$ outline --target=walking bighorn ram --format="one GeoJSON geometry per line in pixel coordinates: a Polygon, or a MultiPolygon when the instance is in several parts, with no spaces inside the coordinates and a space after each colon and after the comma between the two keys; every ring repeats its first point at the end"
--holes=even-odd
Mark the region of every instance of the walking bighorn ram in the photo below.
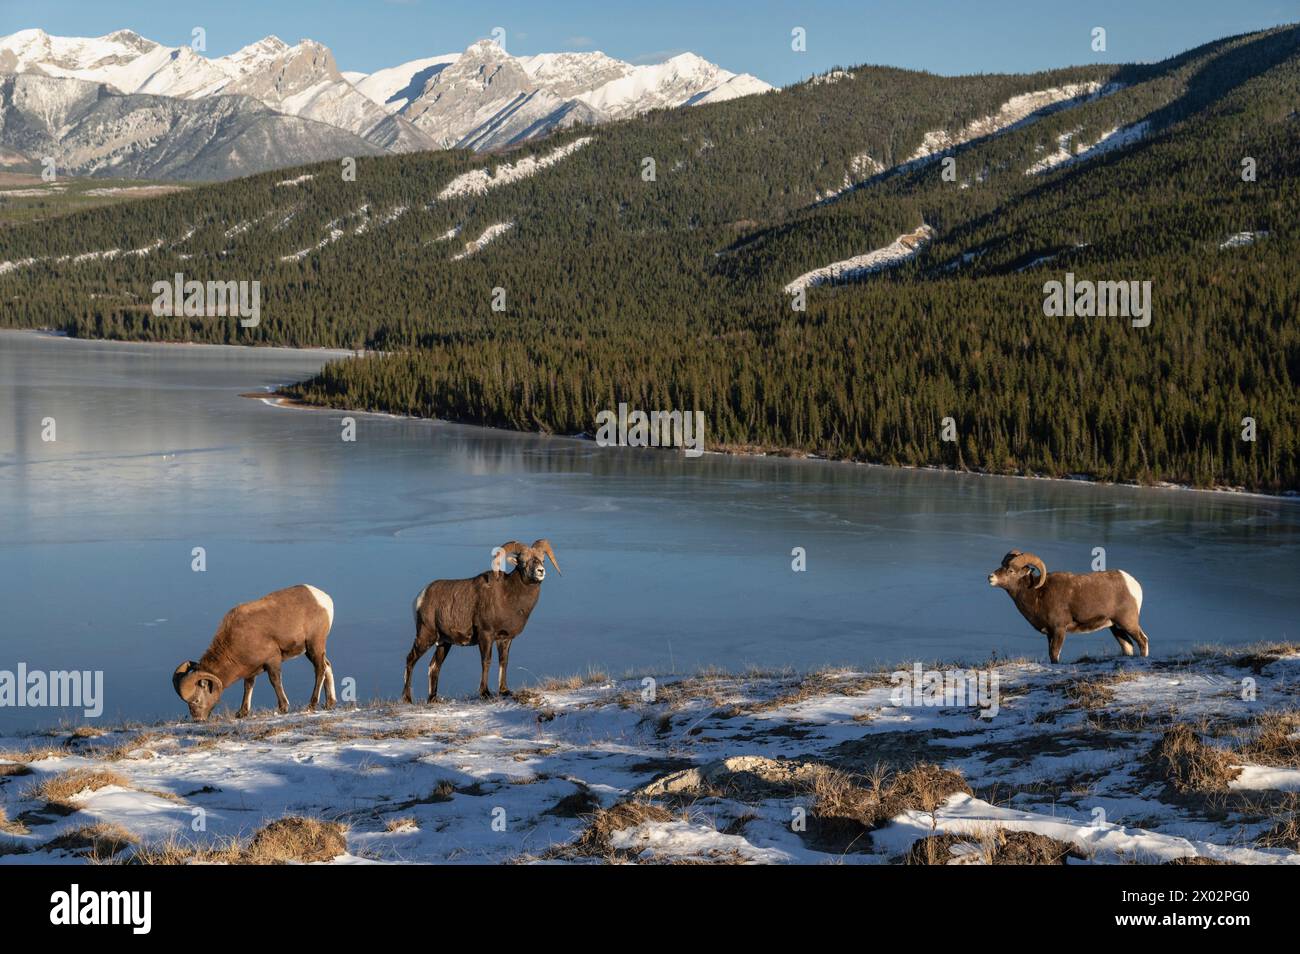
{"type": "Polygon", "coordinates": [[[245,685],[242,704],[236,715],[242,717],[249,713],[255,677],[265,671],[276,693],[279,712],[286,713],[290,706],[282,685],[281,668],[283,661],[305,653],[315,668],[315,684],[308,709],[315,709],[323,686],[326,693],[325,708],[332,708],[336,700],[332,667],[326,655],[326,643],[334,617],[333,599],[316,587],[302,584],[273,592],[259,599],[236,606],[224,616],[209,647],[200,660],[182,663],[173,674],[173,685],[180,698],[187,703],[193,720],[205,722],[225,688],[242,679],[245,685]]]}
{"type": "Polygon", "coordinates": [[[492,569],[469,579],[435,580],[422,589],[414,601],[415,640],[406,661],[403,701],[411,702],[411,678],[414,665],[429,648],[436,645],[428,670],[428,702],[436,700],[440,668],[451,646],[478,644],[482,665],[479,695],[489,697],[488,676],[493,645],[497,649],[499,694],[508,696],[507,671],[511,641],[523,630],[538,599],[546,573],[545,558],[560,572],[552,547],[546,539],[539,539],[530,547],[514,540],[497,549],[492,569]],[[515,564],[512,572],[501,571],[507,559],[515,564]]]}
{"type": "Polygon", "coordinates": [[[1148,639],[1138,620],[1144,594],[1140,585],[1128,572],[1117,570],[1080,574],[1061,572],[1048,573],[1043,561],[1033,554],[1012,550],[1003,558],[1001,566],[988,576],[989,585],[1006,590],[1023,616],[1039,631],[1048,636],[1051,662],[1058,663],[1066,633],[1090,633],[1109,627],[1122,652],[1131,657],[1137,648],[1143,658],[1148,655],[1148,639]]]}

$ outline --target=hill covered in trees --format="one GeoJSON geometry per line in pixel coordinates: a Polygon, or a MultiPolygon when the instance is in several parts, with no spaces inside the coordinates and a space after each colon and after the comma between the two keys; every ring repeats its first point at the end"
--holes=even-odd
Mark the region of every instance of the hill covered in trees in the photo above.
{"type": "Polygon", "coordinates": [[[504,155],[437,153],[357,159],[353,180],[333,162],[64,217],[58,229],[22,225],[0,233],[0,293],[7,325],[61,327],[76,335],[257,344],[329,345],[388,352],[335,363],[291,392],[305,401],[560,433],[593,432],[596,413],[624,402],[635,408],[703,410],[710,445],[784,448],[850,459],[1131,480],[1237,485],[1272,491],[1300,488],[1300,348],[1297,214],[1300,194],[1300,28],[1290,27],[1218,41],[1155,65],[1075,67],[1032,75],[945,77],[880,67],[851,67],[775,93],[567,133],[504,155]],[[232,319],[154,315],[152,285],[179,272],[187,279],[260,282],[261,322],[252,328],[232,319]],[[1045,285],[1077,281],[1151,283],[1149,324],[1122,317],[1048,317],[1045,285]],[[925,224],[934,236],[875,272],[837,270],[837,280],[787,292],[798,277],[881,250],[925,224]],[[1256,440],[1241,439],[1249,417],[1256,440]]]}

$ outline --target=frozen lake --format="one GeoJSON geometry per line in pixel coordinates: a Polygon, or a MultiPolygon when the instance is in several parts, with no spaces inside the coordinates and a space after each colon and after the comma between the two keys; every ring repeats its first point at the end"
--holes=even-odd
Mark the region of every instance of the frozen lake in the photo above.
{"type": "MultiPolygon", "coordinates": [[[[868,665],[907,659],[982,660],[993,654],[1046,657],[1045,642],[985,578],[1012,546],[1038,553],[1051,569],[1088,571],[1094,547],[1105,547],[1108,567],[1129,570],[1145,587],[1143,622],[1155,657],[1199,644],[1296,639],[1300,633],[1300,501],[922,472],[804,461],[683,456],[455,425],[357,414],[356,442],[342,441],[341,412],[280,408],[239,394],[309,376],[329,357],[321,352],[107,343],[0,331],[0,670],[104,670],[105,719],[183,717],[187,712],[171,688],[175,665],[200,656],[227,608],[286,585],[308,581],[333,595],[337,613],[329,650],[338,679],[354,678],[360,699],[397,696],[412,635],[411,600],[429,579],[470,576],[488,567],[491,548],[510,539],[550,538],[564,574],[550,574],[531,622],[511,652],[512,686],[587,670],[685,672],[701,667],[868,665]],[[193,548],[206,550],[206,572],[191,570],[193,548]],[[806,572],[791,570],[795,547],[806,550],[806,572]],[[41,440],[45,418],[55,418],[56,442],[41,440]]],[[[472,693],[478,683],[478,652],[459,648],[450,653],[440,684],[445,695],[472,693]]],[[[0,708],[5,729],[81,720],[80,710],[0,708]]],[[[1109,632],[1067,638],[1064,659],[1116,650],[1109,632]]],[[[311,665],[294,659],[285,668],[286,688],[295,707],[306,702],[311,665]]],[[[263,676],[254,695],[255,708],[270,708],[274,696],[263,676]]],[[[238,688],[223,696],[222,707],[238,707],[238,688]]]]}

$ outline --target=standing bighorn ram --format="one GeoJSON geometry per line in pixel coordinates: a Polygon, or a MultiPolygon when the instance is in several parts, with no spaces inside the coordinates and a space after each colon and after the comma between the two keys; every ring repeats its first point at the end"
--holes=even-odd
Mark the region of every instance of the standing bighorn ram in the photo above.
{"type": "Polygon", "coordinates": [[[1140,585],[1130,574],[1121,570],[1076,574],[1065,572],[1048,573],[1043,561],[1033,554],[1012,550],[1003,558],[1001,566],[988,576],[989,585],[1007,590],[1025,620],[1049,638],[1049,652],[1052,663],[1058,663],[1066,633],[1089,633],[1108,627],[1125,655],[1133,655],[1136,647],[1144,658],[1148,655],[1148,639],[1138,621],[1144,594],[1140,585]]]}
{"type": "Polygon", "coordinates": [[[318,588],[303,584],[273,592],[259,599],[236,606],[224,616],[209,647],[200,660],[182,663],[173,674],[174,689],[188,706],[193,720],[205,722],[226,687],[241,679],[244,683],[244,696],[237,717],[249,714],[255,677],[265,671],[276,693],[279,712],[286,713],[290,706],[282,685],[281,662],[305,653],[315,668],[315,683],[308,709],[315,709],[323,686],[326,692],[326,708],[332,708],[336,700],[332,667],[326,655],[326,641],[332,625],[334,610],[332,598],[318,588]]]}
{"type": "Polygon", "coordinates": [[[540,594],[540,585],[546,576],[545,559],[549,558],[556,571],[560,572],[552,547],[546,539],[539,539],[530,547],[516,541],[508,542],[497,550],[492,569],[472,578],[434,581],[423,588],[414,601],[415,640],[406,661],[403,701],[411,702],[411,678],[414,665],[429,648],[436,645],[428,670],[428,702],[436,700],[440,668],[452,645],[478,645],[481,657],[480,697],[489,697],[488,676],[493,645],[497,649],[499,693],[508,696],[507,669],[511,642],[524,628],[540,594]],[[513,572],[501,572],[507,558],[515,564],[513,572]]]}

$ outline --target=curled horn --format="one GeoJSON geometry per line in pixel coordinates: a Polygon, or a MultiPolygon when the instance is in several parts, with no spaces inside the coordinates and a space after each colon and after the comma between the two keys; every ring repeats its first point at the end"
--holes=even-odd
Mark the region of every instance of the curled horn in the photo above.
{"type": "Polygon", "coordinates": [[[538,550],[545,554],[550,560],[556,571],[562,575],[561,571],[556,560],[554,552],[548,540],[544,538],[535,541],[533,545],[533,549],[538,550]]]}
{"type": "Polygon", "coordinates": [[[1036,588],[1043,586],[1047,573],[1046,567],[1042,560],[1032,553],[1019,553],[1013,558],[1011,566],[1029,566],[1037,569],[1039,574],[1034,586],[1036,588]]]}
{"type": "Polygon", "coordinates": [[[188,661],[178,666],[173,675],[173,682],[175,690],[182,700],[188,702],[194,697],[199,682],[205,679],[210,679],[218,692],[222,687],[221,681],[211,673],[199,670],[195,661],[188,661]]]}
{"type": "Polygon", "coordinates": [[[1001,566],[1005,567],[1009,566],[1014,558],[1020,556],[1022,551],[1015,549],[1011,549],[1003,558],[1001,562],[1001,566]]]}
{"type": "Polygon", "coordinates": [[[517,555],[527,550],[526,546],[520,542],[516,541],[509,541],[499,547],[493,561],[493,570],[503,570],[507,557],[514,557],[513,563],[518,563],[517,555]]]}

